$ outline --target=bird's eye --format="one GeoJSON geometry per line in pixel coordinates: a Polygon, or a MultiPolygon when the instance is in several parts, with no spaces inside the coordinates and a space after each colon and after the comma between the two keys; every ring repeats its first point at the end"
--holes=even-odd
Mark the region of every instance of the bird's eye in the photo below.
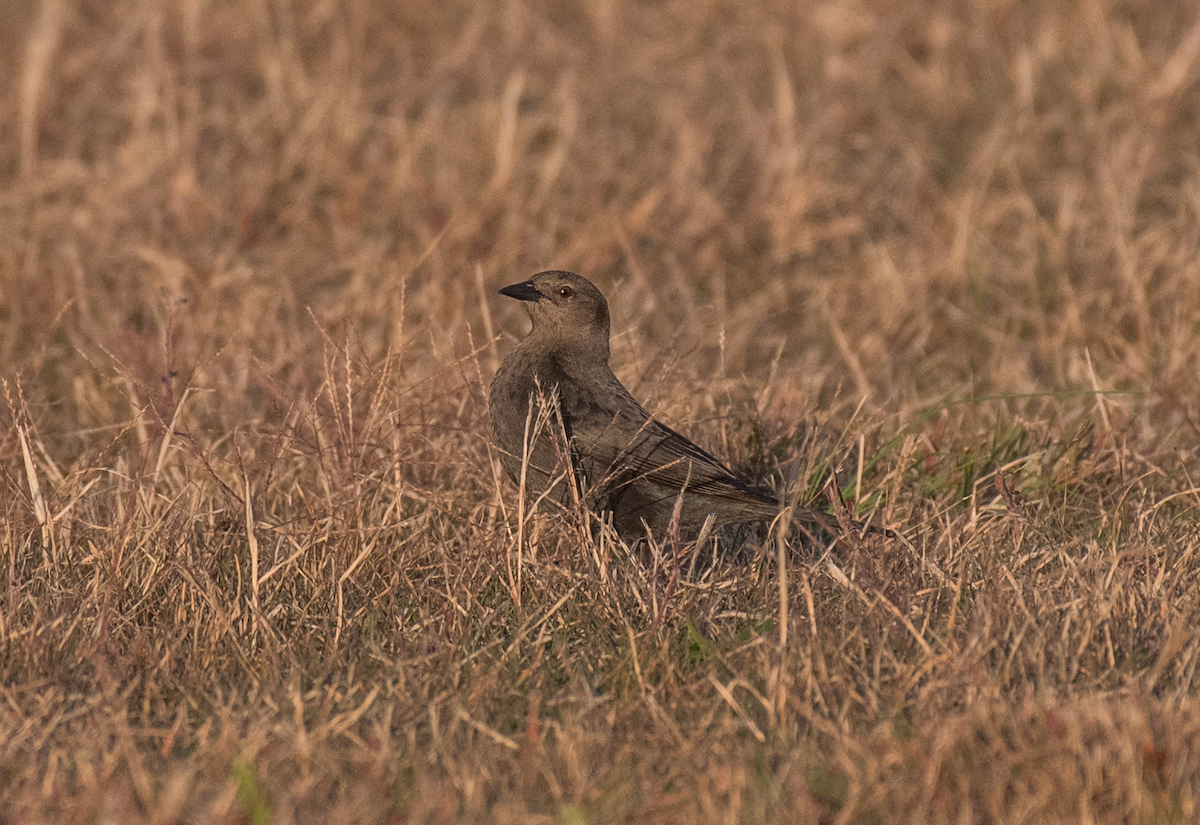
{"type": "Polygon", "coordinates": [[[573,294],[572,288],[568,286],[563,286],[559,291],[560,296],[565,299],[571,298],[573,294]]]}

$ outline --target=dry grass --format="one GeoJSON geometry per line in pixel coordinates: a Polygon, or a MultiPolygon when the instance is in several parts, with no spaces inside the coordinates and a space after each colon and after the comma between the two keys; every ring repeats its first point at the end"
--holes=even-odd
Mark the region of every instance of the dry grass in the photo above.
{"type": "Polygon", "coordinates": [[[0,822],[1189,822],[1200,803],[1200,529],[1200,17],[1186,4],[1079,2],[558,2],[462,3],[11,0],[0,24],[0,501],[0,822]],[[525,319],[493,291],[545,265],[575,269],[597,280],[614,304],[616,370],[652,408],[745,471],[819,498],[833,471],[844,496],[912,541],[844,540],[689,565],[674,586],[668,549],[630,550],[569,520],[523,519],[486,439],[485,385],[525,319]]]}

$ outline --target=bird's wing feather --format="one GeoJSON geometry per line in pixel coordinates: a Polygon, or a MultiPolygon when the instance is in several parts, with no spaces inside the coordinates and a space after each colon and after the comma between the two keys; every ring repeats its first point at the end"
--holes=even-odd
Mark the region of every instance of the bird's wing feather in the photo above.
{"type": "Polygon", "coordinates": [[[579,454],[589,456],[591,483],[626,484],[648,481],[672,491],[670,497],[685,488],[692,493],[720,498],[728,497],[756,499],[764,504],[774,505],[773,498],[749,487],[737,479],[719,460],[679,433],[655,420],[630,395],[614,377],[602,393],[564,393],[564,399],[575,399],[575,404],[564,404],[564,419],[568,419],[575,449],[579,454]]]}

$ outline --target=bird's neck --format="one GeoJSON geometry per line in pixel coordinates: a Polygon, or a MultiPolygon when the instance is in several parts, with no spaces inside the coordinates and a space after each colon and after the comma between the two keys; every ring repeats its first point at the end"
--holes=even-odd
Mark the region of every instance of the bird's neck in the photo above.
{"type": "Polygon", "coordinates": [[[592,374],[595,370],[607,368],[610,354],[609,342],[607,336],[602,337],[598,336],[581,341],[576,339],[569,342],[548,338],[538,341],[531,341],[532,336],[524,341],[531,352],[543,354],[557,367],[570,375],[578,376],[592,374]]]}

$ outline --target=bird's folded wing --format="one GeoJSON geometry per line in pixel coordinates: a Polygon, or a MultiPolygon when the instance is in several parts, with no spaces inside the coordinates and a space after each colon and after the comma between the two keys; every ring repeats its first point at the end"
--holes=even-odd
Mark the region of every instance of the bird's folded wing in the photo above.
{"type": "Polygon", "coordinates": [[[716,498],[728,498],[744,501],[748,499],[775,505],[771,497],[753,489],[738,479],[720,461],[686,438],[665,425],[652,420],[639,441],[631,447],[623,458],[626,466],[640,474],[646,474],[656,482],[675,490],[686,488],[689,492],[716,498]]]}
{"type": "Polygon", "coordinates": [[[587,457],[593,483],[624,485],[649,482],[669,490],[671,498],[685,488],[691,494],[775,504],[772,498],[749,487],[740,481],[717,459],[679,433],[651,418],[639,405],[609,411],[608,416],[590,415],[572,422],[571,427],[575,450],[587,457]]]}

